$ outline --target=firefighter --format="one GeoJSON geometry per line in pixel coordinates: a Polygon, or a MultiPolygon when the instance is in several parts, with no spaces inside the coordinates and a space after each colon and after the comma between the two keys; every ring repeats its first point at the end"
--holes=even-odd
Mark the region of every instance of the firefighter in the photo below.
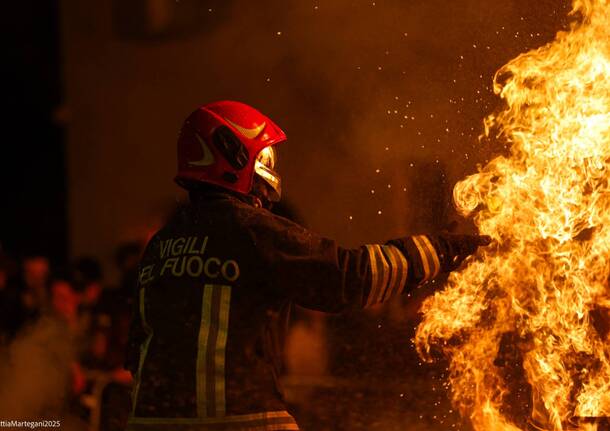
{"type": "Polygon", "coordinates": [[[178,172],[175,181],[189,192],[190,204],[182,209],[149,241],[140,265],[138,281],[138,310],[132,324],[127,365],[135,377],[128,430],[237,430],[286,431],[299,429],[294,419],[286,410],[278,385],[280,332],[276,323],[290,303],[325,312],[339,312],[348,308],[372,306],[383,302],[458,266],[480,246],[489,244],[489,237],[463,235],[415,235],[352,249],[345,248],[269,211],[270,205],[281,198],[281,182],[276,170],[276,145],[286,140],[284,132],[267,117],[251,107],[237,102],[223,101],[202,106],[187,118],[178,137],[178,172]]]}

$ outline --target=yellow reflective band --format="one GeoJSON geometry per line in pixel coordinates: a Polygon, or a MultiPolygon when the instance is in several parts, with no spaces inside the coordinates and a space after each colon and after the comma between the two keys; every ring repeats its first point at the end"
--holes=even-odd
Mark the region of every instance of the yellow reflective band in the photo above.
{"type": "Polygon", "coordinates": [[[384,295],[387,289],[392,269],[385,256],[380,245],[375,245],[375,252],[377,257],[378,255],[380,264],[379,267],[381,270],[380,284],[376,298],[373,298],[374,303],[381,303],[384,295]]]}
{"type": "Polygon", "coordinates": [[[197,413],[198,417],[202,418],[206,417],[206,409],[207,403],[206,388],[207,381],[206,377],[207,351],[208,341],[210,329],[210,322],[212,302],[213,285],[205,285],[202,297],[202,307],[199,334],[198,335],[198,348],[196,366],[196,391],[197,413]]]}
{"type": "Polygon", "coordinates": [[[223,417],[226,413],[225,378],[225,360],[230,310],[231,286],[205,284],[202,299],[202,311],[200,324],[196,370],[197,414],[199,419],[215,417],[223,417]]]}
{"type": "Polygon", "coordinates": [[[380,295],[379,301],[382,302],[393,296],[396,289],[397,282],[400,276],[400,265],[396,256],[393,249],[397,248],[392,245],[385,245],[380,247],[390,264],[390,278],[383,294],[384,295],[380,295]]]}
{"type": "Polygon", "coordinates": [[[374,250],[376,246],[374,245],[365,245],[368,252],[369,261],[371,274],[371,285],[369,293],[366,304],[367,307],[373,303],[372,299],[374,298],[375,293],[378,288],[378,280],[377,263],[375,258],[375,254],[374,250]]]}
{"type": "Polygon", "coordinates": [[[145,309],[145,288],[141,288],[139,292],[139,308],[140,318],[143,328],[148,335],[140,347],[140,352],[137,372],[136,373],[134,386],[132,392],[132,416],[135,412],[140,386],[142,371],[147,354],[149,346],[153,336],[152,328],[147,324],[145,309]]]}
{"type": "Polygon", "coordinates": [[[368,306],[383,302],[397,292],[401,292],[404,288],[407,278],[408,264],[403,254],[394,246],[367,245],[372,276],[371,281],[371,289],[366,304],[368,306]]]}
{"type": "Polygon", "coordinates": [[[217,286],[216,288],[220,289],[220,304],[217,341],[216,345],[215,360],[216,382],[216,404],[216,416],[224,416],[226,412],[225,387],[225,363],[226,345],[228,334],[228,327],[230,310],[231,286],[217,286]]]}
{"type": "Polygon", "coordinates": [[[403,253],[395,246],[390,246],[393,252],[397,258],[399,265],[398,270],[400,277],[397,283],[396,291],[398,295],[402,294],[406,285],[408,277],[408,273],[409,265],[407,260],[403,253]]]}
{"type": "Polygon", "coordinates": [[[418,250],[424,271],[424,276],[422,281],[427,281],[431,274],[430,266],[426,252],[423,245],[420,244],[418,236],[413,236],[412,239],[418,250]]]}
{"type": "Polygon", "coordinates": [[[434,269],[432,272],[432,278],[436,277],[440,271],[440,261],[435,249],[429,240],[427,236],[421,236],[420,238],[424,245],[428,248],[429,254],[432,258],[433,263],[434,265],[434,269]]]}

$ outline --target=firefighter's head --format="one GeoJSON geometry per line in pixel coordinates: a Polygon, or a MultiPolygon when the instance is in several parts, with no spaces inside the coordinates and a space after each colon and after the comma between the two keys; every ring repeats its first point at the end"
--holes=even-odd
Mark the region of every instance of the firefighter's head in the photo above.
{"type": "Polygon", "coordinates": [[[179,135],[177,148],[178,162],[178,173],[175,179],[180,186],[190,190],[208,184],[246,195],[253,195],[261,201],[279,201],[281,193],[281,180],[276,171],[277,155],[275,145],[286,140],[286,136],[282,130],[267,117],[255,109],[245,104],[231,101],[221,101],[201,106],[186,119],[179,135]]]}

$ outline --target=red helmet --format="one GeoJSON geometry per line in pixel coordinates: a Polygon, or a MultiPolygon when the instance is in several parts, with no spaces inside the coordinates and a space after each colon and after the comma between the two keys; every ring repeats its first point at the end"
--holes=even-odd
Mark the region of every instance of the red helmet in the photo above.
{"type": "Polygon", "coordinates": [[[180,186],[188,188],[191,184],[201,182],[209,183],[247,195],[252,189],[254,174],[258,174],[262,178],[270,185],[274,192],[273,200],[278,200],[281,193],[281,184],[279,175],[275,172],[276,154],[272,146],[286,140],[286,135],[273,121],[255,109],[243,103],[231,101],[221,101],[201,106],[188,117],[184,123],[179,136],[177,145],[178,173],[175,180],[180,186]]]}

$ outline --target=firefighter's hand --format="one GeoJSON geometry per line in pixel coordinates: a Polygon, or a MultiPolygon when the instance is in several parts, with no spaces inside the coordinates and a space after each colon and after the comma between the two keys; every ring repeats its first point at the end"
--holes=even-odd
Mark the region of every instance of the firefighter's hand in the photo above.
{"type": "Polygon", "coordinates": [[[441,265],[441,269],[446,272],[452,271],[458,268],[467,257],[475,253],[480,246],[486,246],[490,244],[492,239],[486,235],[445,234],[437,235],[438,247],[437,251],[441,265]]]}

